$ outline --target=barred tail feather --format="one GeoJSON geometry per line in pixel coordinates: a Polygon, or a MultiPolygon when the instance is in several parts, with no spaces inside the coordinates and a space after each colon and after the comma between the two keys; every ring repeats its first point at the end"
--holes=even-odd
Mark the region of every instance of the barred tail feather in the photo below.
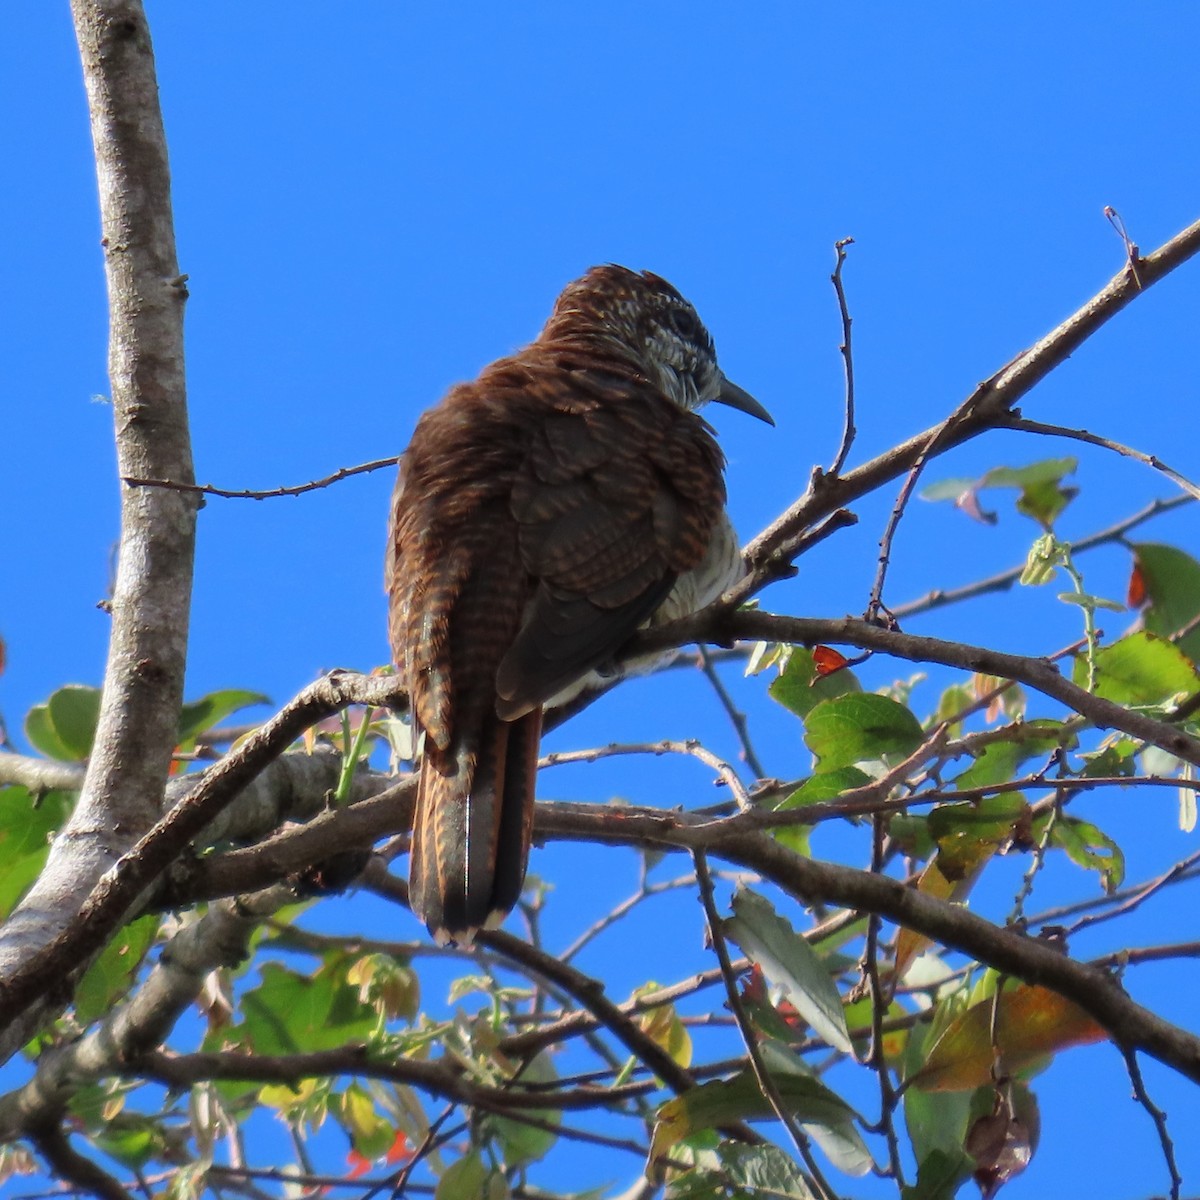
{"type": "Polygon", "coordinates": [[[511,723],[489,715],[477,740],[441,752],[427,741],[421,766],[413,828],[409,891],[411,907],[439,941],[469,944],[478,928],[497,926],[518,901],[525,874],[531,835],[541,711],[537,710],[511,723]]]}

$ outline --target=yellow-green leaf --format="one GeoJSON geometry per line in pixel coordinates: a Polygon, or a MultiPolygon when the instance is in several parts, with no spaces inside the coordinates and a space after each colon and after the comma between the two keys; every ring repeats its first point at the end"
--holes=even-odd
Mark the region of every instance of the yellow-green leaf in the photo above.
{"type": "Polygon", "coordinates": [[[1048,989],[1026,984],[1003,992],[997,1001],[990,999],[972,1006],[948,1025],[929,1052],[922,1067],[910,1078],[909,1084],[927,1091],[954,1091],[977,1088],[990,1080],[997,1050],[1004,1073],[1013,1074],[1062,1049],[1106,1039],[1108,1033],[1079,1006],[1048,989]]]}

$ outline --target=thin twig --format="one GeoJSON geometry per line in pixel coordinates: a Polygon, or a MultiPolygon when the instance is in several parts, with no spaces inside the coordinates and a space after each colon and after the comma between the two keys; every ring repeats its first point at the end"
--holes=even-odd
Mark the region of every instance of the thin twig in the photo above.
{"type": "Polygon", "coordinates": [[[876,574],[863,618],[870,623],[882,623],[891,627],[895,627],[895,617],[883,604],[883,593],[894,539],[900,522],[927,462],[950,440],[955,430],[969,422],[979,401],[978,394],[973,394],[966,402],[931,433],[925,446],[920,450],[908,471],[892,509],[880,540],[876,574]]]}
{"type": "Polygon", "coordinates": [[[763,1061],[756,1032],[742,1002],[715,903],[712,881],[703,850],[695,850],[692,855],[695,866],[700,898],[705,911],[711,944],[719,962],[729,1004],[747,1050],[752,1070],[764,1097],[786,1130],[811,1176],[810,1182],[825,1200],[836,1200],[836,1194],[823,1175],[813,1153],[807,1137],[794,1119],[763,1061]]]}
{"type": "Polygon", "coordinates": [[[349,467],[343,467],[322,478],[299,485],[286,485],[264,490],[241,489],[237,490],[219,488],[211,484],[199,484],[133,476],[123,476],[122,481],[130,487],[163,489],[180,492],[213,496],[218,498],[263,500],[287,496],[296,496],[327,487],[348,478],[397,465],[400,460],[397,455],[349,467]]]}
{"type": "Polygon", "coordinates": [[[839,475],[851,448],[856,435],[855,416],[855,385],[851,335],[852,320],[849,312],[842,279],[843,267],[847,257],[847,248],[854,243],[854,238],[846,238],[835,242],[836,264],[831,279],[837,298],[842,327],[842,341],[838,349],[843,357],[845,380],[845,418],[843,434],[838,452],[828,472],[832,476],[839,475]]]}
{"type": "Polygon", "coordinates": [[[1123,241],[1126,253],[1128,265],[1136,282],[1140,283],[1140,278],[1138,272],[1138,266],[1141,259],[1139,248],[1129,235],[1122,217],[1112,205],[1105,205],[1103,211],[1105,216],[1123,241]]]}
{"type": "Polygon", "coordinates": [[[1131,1081],[1135,1098],[1147,1112],[1155,1126],[1171,1181],[1170,1200],[1180,1200],[1183,1180],[1176,1161],[1173,1143],[1168,1130],[1165,1112],[1154,1103],[1146,1090],[1134,1048],[1119,1046],[1131,1081]]]}
{"type": "Polygon", "coordinates": [[[1032,893],[1036,878],[1044,866],[1047,852],[1055,829],[1061,816],[1064,799],[1064,789],[1056,788],[1053,797],[1053,802],[1041,834],[1034,848],[1030,864],[1022,877],[1007,923],[1020,928],[1024,923],[1024,904],[1032,893]]]}
{"type": "Polygon", "coordinates": [[[642,880],[638,890],[617,904],[581,933],[558,957],[563,962],[569,962],[587,945],[601,933],[616,923],[643,901],[653,896],[691,886],[695,881],[693,874],[689,873],[669,880],[653,883],[642,880]]]}
{"type": "Polygon", "coordinates": [[[1079,429],[1013,416],[1008,423],[1008,427],[1021,431],[1063,437],[1108,449],[1122,456],[1132,458],[1149,466],[1167,476],[1194,499],[1200,499],[1200,488],[1154,455],[1148,454],[1108,438],[1079,429]]]}
{"type": "Polygon", "coordinates": [[[712,655],[704,645],[699,645],[698,650],[698,659],[701,670],[710,683],[718,699],[728,716],[740,743],[744,760],[758,779],[764,778],[766,773],[750,739],[747,717],[745,713],[737,708],[732,696],[722,681],[714,663],[712,655]]]}
{"type": "Polygon", "coordinates": [[[29,1131],[30,1139],[46,1161],[54,1175],[61,1182],[65,1182],[82,1192],[91,1194],[103,1200],[128,1200],[128,1194],[119,1182],[90,1159],[78,1153],[71,1145],[58,1117],[29,1131]]]}
{"type": "Polygon", "coordinates": [[[1159,891],[1184,877],[1196,864],[1200,863],[1200,851],[1197,851],[1176,863],[1160,876],[1139,888],[1127,899],[1108,911],[1083,917],[1071,925],[1066,932],[1066,936],[1073,936],[1087,927],[1125,915],[1133,911],[1159,891]]]}
{"type": "Polygon", "coordinates": [[[575,763],[591,763],[607,757],[635,754],[648,754],[658,756],[665,754],[678,754],[696,758],[714,770],[722,783],[730,788],[739,809],[744,811],[752,807],[747,789],[731,765],[711,752],[696,739],[681,741],[666,739],[655,743],[612,743],[605,747],[596,747],[578,751],[554,752],[544,756],[539,762],[539,769],[575,763]]]}
{"type": "MultiPolygon", "coordinates": [[[[1008,590],[1018,581],[1026,566],[1022,563],[984,579],[953,589],[935,589],[923,596],[892,609],[893,615],[898,620],[987,594],[1008,590]]],[[[1072,553],[1077,554],[1097,547],[1122,541],[1127,533],[1136,527],[1164,513],[1193,502],[1193,497],[1185,494],[1156,500],[1134,514],[1107,528],[1072,542],[1072,553]]]]}
{"type": "MultiPolygon", "coordinates": [[[[884,1133],[888,1150],[889,1172],[899,1187],[904,1188],[905,1181],[894,1117],[899,1098],[892,1082],[884,1048],[883,1024],[890,999],[882,983],[878,961],[881,919],[877,913],[870,913],[868,917],[863,965],[871,1000],[871,1041],[866,1061],[877,1076],[880,1095],[880,1127],[884,1133]]],[[[886,836],[886,819],[878,815],[873,819],[871,872],[882,875],[884,868],[884,851],[886,836]]]]}

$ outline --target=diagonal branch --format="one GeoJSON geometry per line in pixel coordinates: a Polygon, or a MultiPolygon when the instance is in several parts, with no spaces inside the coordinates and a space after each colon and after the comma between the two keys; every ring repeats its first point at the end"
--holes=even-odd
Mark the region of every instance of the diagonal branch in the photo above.
{"type": "Polygon", "coordinates": [[[1129,263],[1099,292],[1051,332],[985,380],[957,408],[951,429],[941,423],[837,478],[816,470],[807,492],[744,548],[750,574],[713,606],[736,607],[770,583],[785,576],[804,532],[822,519],[912,469],[920,459],[944,452],[991,428],[1005,424],[1015,405],[1043,378],[1075,352],[1092,335],[1133,300],[1200,251],[1200,224],[1198,220],[1148,256],[1137,260],[1136,269],[1129,263]]]}
{"type": "Polygon", "coordinates": [[[789,642],[803,645],[848,644],[911,661],[943,664],[1024,683],[1076,711],[1100,728],[1115,728],[1200,767],[1200,740],[1167,722],[1155,719],[1089,692],[1066,679],[1048,659],[1011,654],[969,644],[907,634],[853,618],[823,619],[783,616],[757,610],[727,611],[715,604],[697,614],[638,636],[631,645],[637,654],[702,640],[731,645],[736,640],[789,642]]]}

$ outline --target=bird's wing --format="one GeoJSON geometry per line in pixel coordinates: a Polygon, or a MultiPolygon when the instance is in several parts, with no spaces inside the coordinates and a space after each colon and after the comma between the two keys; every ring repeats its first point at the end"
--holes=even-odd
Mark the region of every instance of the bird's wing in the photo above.
{"type": "MultiPolygon", "coordinates": [[[[511,492],[511,512],[517,523],[520,558],[535,584],[512,646],[501,661],[496,680],[499,715],[510,720],[537,707],[592,668],[608,659],[668,595],[677,577],[701,563],[725,501],[721,454],[707,425],[647,386],[610,388],[610,394],[590,396],[586,380],[577,374],[574,401],[544,413],[537,423],[511,492]]],[[[606,387],[603,380],[591,383],[596,392],[606,387]]]]}

